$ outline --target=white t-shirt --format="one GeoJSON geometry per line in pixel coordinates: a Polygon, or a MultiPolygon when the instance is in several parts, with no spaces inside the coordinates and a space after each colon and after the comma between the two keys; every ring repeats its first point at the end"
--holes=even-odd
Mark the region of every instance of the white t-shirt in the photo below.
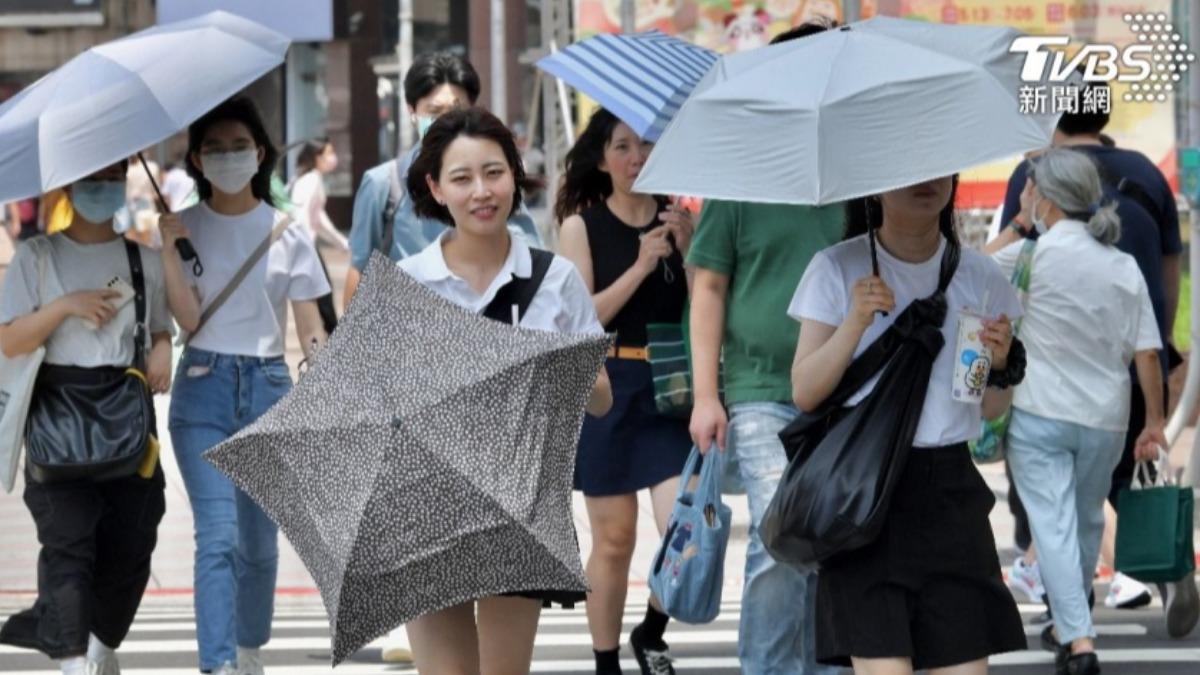
{"type": "MultiPolygon", "coordinates": [[[[1039,238],[1032,258],[1027,310],[1020,329],[1020,338],[1027,348],[1028,360],[1026,379],[1015,391],[1013,406],[1039,416],[1108,431],[1125,432],[1128,426],[1131,392],[1129,366],[1135,352],[1160,349],[1162,345],[1147,285],[1134,257],[1096,241],[1081,221],[1061,220],[1039,238]]],[[[1016,242],[996,253],[994,258],[1010,275],[1024,242],[1016,242]]]]}
{"type": "MultiPolygon", "coordinates": [[[[482,313],[495,297],[496,293],[514,277],[529,278],[532,273],[532,259],[529,247],[521,237],[510,236],[511,245],[503,267],[483,294],[476,293],[466,281],[455,275],[446,264],[442,248],[443,243],[454,236],[455,230],[448,229],[420,253],[401,260],[397,265],[419,282],[451,302],[477,314],[482,313]]],[[[604,330],[598,319],[591,295],[574,265],[563,257],[555,255],[542,282],[520,322],[521,327],[555,332],[585,334],[603,334],[604,330]]]]}
{"type": "MultiPolygon", "coordinates": [[[[289,301],[313,300],[331,292],[312,241],[302,223],[293,221],[233,293],[192,339],[190,346],[219,353],[273,358],[284,354],[289,301]]],[[[264,202],[252,211],[236,216],[227,216],[216,213],[203,201],[179,214],[190,235],[190,239],[204,267],[203,276],[194,277],[191,263],[184,262],[185,275],[198,292],[202,311],[217,296],[249,256],[271,232],[279,212],[264,202]]]]}
{"type": "MultiPolygon", "coordinates": [[[[1013,319],[1021,315],[1021,307],[1014,289],[995,263],[977,252],[964,249],[956,272],[946,292],[948,311],[942,330],[946,344],[934,361],[924,406],[913,444],[918,447],[941,447],[978,438],[982,414],[980,405],[955,401],[951,394],[954,367],[953,356],[960,310],[966,308],[995,318],[1002,313],[1013,319]],[[981,307],[986,295],[987,307],[981,307]]],[[[852,308],[851,289],[858,280],[872,274],[868,238],[864,235],[838,244],[817,254],[807,268],[788,310],[789,315],[796,320],[811,320],[833,326],[840,325],[852,308]]],[[[943,239],[936,255],[922,263],[908,263],[895,258],[881,246],[877,246],[880,275],[895,294],[896,309],[887,316],[877,316],[862,338],[855,352],[857,357],[884,332],[912,301],[930,296],[937,288],[942,256],[947,242],[943,239]]],[[[848,402],[853,405],[861,400],[875,387],[877,376],[848,402]]]]}
{"type": "MultiPolygon", "coordinates": [[[[5,276],[0,301],[0,324],[5,324],[30,313],[66,294],[84,290],[102,290],[115,275],[133,285],[124,241],[120,238],[97,244],[81,244],[61,233],[43,238],[38,244],[27,242],[18,247],[5,276]],[[37,244],[46,246],[49,251],[41,302],[38,298],[37,244]]],[[[135,303],[131,300],[125,304],[114,319],[95,331],[79,318],[69,317],[52,333],[46,343],[45,363],[80,367],[127,366],[132,364],[135,315],[135,303]]],[[[157,252],[140,246],[147,303],[148,340],[153,333],[172,332],[173,326],[167,303],[161,258],[157,252]]]]}

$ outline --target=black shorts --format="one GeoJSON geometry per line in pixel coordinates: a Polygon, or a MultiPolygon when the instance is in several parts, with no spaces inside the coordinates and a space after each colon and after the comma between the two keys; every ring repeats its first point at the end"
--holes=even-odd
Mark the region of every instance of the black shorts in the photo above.
{"type": "Polygon", "coordinates": [[[818,577],[816,655],[820,663],[849,666],[851,656],[863,658],[910,658],[916,670],[951,666],[981,659],[993,654],[1026,649],[1026,637],[1014,599],[1003,581],[988,515],[996,499],[971,461],[965,444],[935,449],[913,448],[890,505],[887,519],[879,537],[867,546],[835,558],[822,567],[818,577]]]}

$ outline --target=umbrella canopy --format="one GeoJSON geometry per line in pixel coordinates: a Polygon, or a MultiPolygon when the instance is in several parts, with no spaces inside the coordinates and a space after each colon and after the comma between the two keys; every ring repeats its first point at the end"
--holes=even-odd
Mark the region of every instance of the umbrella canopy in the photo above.
{"type": "Polygon", "coordinates": [[[185,21],[153,27],[85,51],[0,105],[0,203],[35,195],[71,183],[168,137],[283,62],[290,41],[284,36],[241,17],[220,11],[185,21]]]}
{"type": "Polygon", "coordinates": [[[289,539],[319,587],[332,629],[332,660],[335,665],[375,638],[415,617],[480,597],[520,591],[586,591],[572,515],[571,486],[577,440],[586,402],[610,342],[605,336],[569,335],[519,329],[471,314],[433,294],[377,253],[346,315],[312,367],[289,395],[253,424],[205,456],[262,506],[289,539]]]}
{"type": "Polygon", "coordinates": [[[1021,114],[1019,102],[1023,58],[1008,51],[1019,32],[1009,28],[943,25],[884,17],[876,18],[793,41],[724,57],[698,86],[657,143],[634,186],[639,192],[776,203],[826,204],[903,187],[1048,145],[1059,116],[1021,114]]]}
{"type": "Polygon", "coordinates": [[[656,141],[689,94],[718,58],[715,52],[654,30],[635,34],[601,34],[573,44],[538,61],[538,67],[560,79],[595,100],[632,128],[643,140],[656,141]]]}

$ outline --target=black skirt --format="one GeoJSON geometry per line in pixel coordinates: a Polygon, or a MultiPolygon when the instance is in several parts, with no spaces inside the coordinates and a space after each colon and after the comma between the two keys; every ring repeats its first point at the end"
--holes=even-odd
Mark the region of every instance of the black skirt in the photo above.
{"type": "Polygon", "coordinates": [[[1026,637],[1014,599],[1003,581],[988,515],[996,499],[972,462],[965,444],[938,448],[913,448],[891,503],[881,535],[870,545],[835,558],[822,567],[818,576],[816,653],[819,662],[834,665],[851,666],[850,658],[911,658],[915,670],[953,666],[1004,652],[1026,649],[1026,637]]]}

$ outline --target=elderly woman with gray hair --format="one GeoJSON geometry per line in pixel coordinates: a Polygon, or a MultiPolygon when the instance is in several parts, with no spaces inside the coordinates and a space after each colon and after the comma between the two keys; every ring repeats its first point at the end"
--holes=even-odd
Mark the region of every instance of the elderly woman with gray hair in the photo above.
{"type": "MultiPolygon", "coordinates": [[[[1058,646],[1057,673],[1073,675],[1099,674],[1089,597],[1104,526],[1103,503],[1110,487],[1112,471],[1121,456],[1130,410],[1130,361],[1136,362],[1137,377],[1146,395],[1146,424],[1137,441],[1137,459],[1154,459],[1158,446],[1165,446],[1161,373],[1157,352],[1161,343],[1145,281],[1133,257],[1113,247],[1121,234],[1115,203],[1101,204],[1103,186],[1096,166],[1087,155],[1068,149],[1052,149],[1034,161],[1021,201],[1024,222],[1032,222],[1040,234],[1031,261],[1027,308],[1019,330],[1027,351],[1026,379],[1015,391],[1008,440],[1008,457],[1019,494],[1025,503],[1054,620],[1048,634],[1058,646]]],[[[1016,266],[1024,242],[1016,242],[995,253],[994,258],[1008,273],[1016,266]]]]}

